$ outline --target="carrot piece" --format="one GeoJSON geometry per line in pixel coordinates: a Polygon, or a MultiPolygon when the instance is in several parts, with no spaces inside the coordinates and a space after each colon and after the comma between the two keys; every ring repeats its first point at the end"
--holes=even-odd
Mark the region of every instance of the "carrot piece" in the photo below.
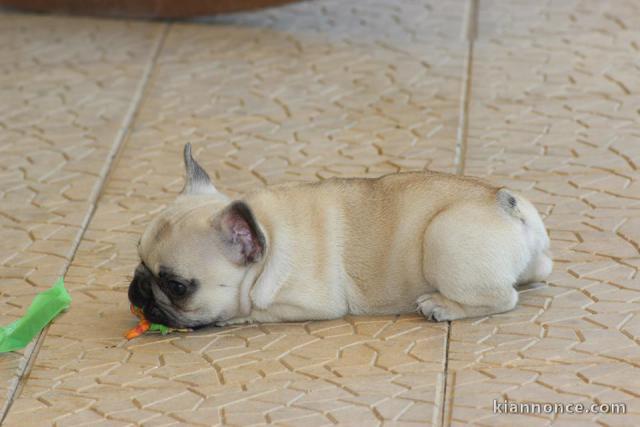
{"type": "Polygon", "coordinates": [[[140,319],[138,325],[128,331],[125,335],[128,341],[142,335],[150,329],[151,323],[145,319],[142,309],[138,308],[131,304],[130,309],[131,313],[140,319]]]}
{"type": "Polygon", "coordinates": [[[125,336],[128,340],[130,340],[137,337],[142,335],[149,329],[151,325],[150,322],[145,319],[141,319],[139,323],[133,328],[126,333],[125,336]]]}

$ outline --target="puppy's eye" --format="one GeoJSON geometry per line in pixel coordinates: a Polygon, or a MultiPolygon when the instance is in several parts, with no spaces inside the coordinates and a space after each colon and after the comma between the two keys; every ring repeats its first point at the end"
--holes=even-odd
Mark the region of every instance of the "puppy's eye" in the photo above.
{"type": "Polygon", "coordinates": [[[169,282],[170,292],[176,296],[181,296],[185,295],[187,291],[187,287],[183,284],[179,282],[175,281],[173,281],[169,282]]]}

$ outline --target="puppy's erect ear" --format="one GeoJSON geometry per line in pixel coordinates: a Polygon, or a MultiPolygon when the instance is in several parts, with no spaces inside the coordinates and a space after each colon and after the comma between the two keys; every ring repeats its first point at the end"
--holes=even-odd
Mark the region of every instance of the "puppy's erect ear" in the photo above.
{"type": "Polygon", "coordinates": [[[183,195],[204,195],[217,193],[217,190],[213,184],[205,170],[193,159],[191,151],[191,144],[187,143],[184,147],[184,160],[186,172],[186,180],[185,185],[181,193],[183,195]]]}
{"type": "Polygon", "coordinates": [[[225,252],[231,261],[239,265],[247,265],[259,261],[262,257],[265,251],[266,241],[264,235],[260,229],[249,206],[245,202],[239,201],[235,201],[225,208],[214,220],[214,226],[220,234],[225,248],[225,252]]]}

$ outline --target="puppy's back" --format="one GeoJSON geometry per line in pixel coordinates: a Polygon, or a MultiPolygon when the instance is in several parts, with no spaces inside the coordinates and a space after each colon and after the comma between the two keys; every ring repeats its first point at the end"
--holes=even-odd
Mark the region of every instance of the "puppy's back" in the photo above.
{"type": "Polygon", "coordinates": [[[335,178],[315,183],[278,186],[255,193],[248,200],[258,216],[281,246],[278,250],[286,250],[289,263],[297,272],[291,276],[315,285],[313,292],[317,292],[319,287],[328,293],[335,292],[334,287],[346,294],[350,313],[396,313],[400,310],[410,310],[417,296],[425,290],[415,286],[425,281],[422,275],[422,238],[432,218],[447,207],[462,200],[477,200],[483,203],[495,203],[498,189],[479,180],[429,172],[409,172],[382,176],[378,178],[335,178]]]}

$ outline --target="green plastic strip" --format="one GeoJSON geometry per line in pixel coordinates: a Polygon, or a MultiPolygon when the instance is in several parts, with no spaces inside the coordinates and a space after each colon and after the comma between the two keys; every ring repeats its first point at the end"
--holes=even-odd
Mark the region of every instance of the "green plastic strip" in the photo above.
{"type": "Polygon", "coordinates": [[[23,317],[4,327],[0,327],[0,352],[8,352],[18,350],[24,348],[53,319],[63,310],[70,306],[71,298],[64,286],[64,281],[62,277],[49,290],[41,292],[35,297],[27,311],[23,317]]]}
{"type": "Polygon", "coordinates": [[[161,333],[163,335],[167,335],[171,330],[168,326],[160,324],[155,323],[151,323],[150,326],[149,331],[157,331],[161,333]]]}

